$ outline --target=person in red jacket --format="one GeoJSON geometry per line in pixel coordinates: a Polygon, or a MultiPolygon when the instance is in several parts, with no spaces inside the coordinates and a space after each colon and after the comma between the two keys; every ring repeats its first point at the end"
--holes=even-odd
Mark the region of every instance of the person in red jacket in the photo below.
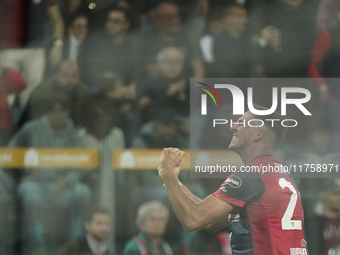
{"type": "Polygon", "coordinates": [[[315,79],[319,88],[321,105],[315,119],[317,128],[320,128],[320,123],[326,123],[331,128],[333,137],[331,147],[332,151],[338,151],[340,143],[340,121],[333,116],[339,115],[340,103],[340,88],[338,83],[340,76],[340,26],[328,30],[324,30],[321,32],[312,52],[312,60],[308,72],[309,76],[315,79]]]}

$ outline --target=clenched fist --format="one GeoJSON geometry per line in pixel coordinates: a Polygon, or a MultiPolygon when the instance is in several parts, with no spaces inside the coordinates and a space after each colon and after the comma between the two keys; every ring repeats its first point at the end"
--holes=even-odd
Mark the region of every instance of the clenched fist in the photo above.
{"type": "Polygon", "coordinates": [[[164,183],[164,178],[166,178],[166,176],[170,176],[172,173],[177,179],[181,169],[182,161],[186,152],[180,150],[176,148],[165,148],[162,152],[160,158],[160,165],[158,169],[159,176],[164,183]]]}

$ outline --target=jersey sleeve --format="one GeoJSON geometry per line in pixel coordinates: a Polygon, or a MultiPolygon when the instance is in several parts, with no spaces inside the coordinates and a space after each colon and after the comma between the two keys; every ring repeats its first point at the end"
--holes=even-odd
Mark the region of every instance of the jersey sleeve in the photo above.
{"type": "Polygon", "coordinates": [[[263,181],[258,173],[248,173],[238,172],[233,174],[225,180],[225,181],[216,192],[212,194],[219,199],[236,206],[243,207],[248,203],[253,202],[259,199],[263,195],[265,188],[263,181]]]}

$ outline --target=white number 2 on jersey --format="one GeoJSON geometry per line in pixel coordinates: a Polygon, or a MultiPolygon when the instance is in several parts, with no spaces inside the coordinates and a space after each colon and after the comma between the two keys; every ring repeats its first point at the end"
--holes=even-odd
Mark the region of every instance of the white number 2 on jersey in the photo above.
{"type": "Polygon", "coordinates": [[[288,187],[292,192],[287,208],[281,220],[282,228],[282,230],[301,230],[302,228],[302,221],[300,220],[292,220],[293,215],[296,205],[298,196],[296,190],[292,184],[284,178],[280,178],[279,181],[279,185],[281,186],[282,190],[286,187],[288,187]]]}

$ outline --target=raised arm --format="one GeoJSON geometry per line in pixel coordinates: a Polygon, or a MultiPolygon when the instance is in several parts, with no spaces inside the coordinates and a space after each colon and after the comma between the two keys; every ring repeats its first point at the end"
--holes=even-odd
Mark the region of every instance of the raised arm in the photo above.
{"type": "Polygon", "coordinates": [[[220,229],[225,227],[227,222],[226,218],[233,208],[231,205],[211,195],[202,201],[196,197],[184,187],[182,188],[177,176],[178,167],[183,159],[185,153],[176,149],[171,148],[167,149],[164,149],[161,156],[161,164],[158,169],[160,177],[166,186],[170,200],[176,215],[184,227],[188,231],[195,231],[204,228],[213,229],[219,229],[215,224],[220,221],[224,222],[220,229]]]}
{"type": "Polygon", "coordinates": [[[63,42],[64,36],[64,24],[60,11],[59,7],[56,3],[48,8],[48,14],[53,25],[54,35],[55,40],[52,48],[50,54],[49,58],[53,66],[54,65],[58,63],[59,63],[62,57],[63,42]]]}
{"type": "Polygon", "coordinates": [[[201,203],[203,200],[194,195],[186,186],[180,183],[180,186],[184,193],[192,200],[197,204],[201,203]]]}
{"type": "MultiPolygon", "coordinates": [[[[204,227],[204,229],[211,233],[214,233],[218,231],[227,227],[228,225],[228,214],[225,214],[224,216],[213,223],[210,224],[204,227]]],[[[185,185],[181,184],[180,186],[181,188],[189,198],[191,198],[194,202],[198,204],[202,202],[203,200],[194,195],[185,185]]]]}

